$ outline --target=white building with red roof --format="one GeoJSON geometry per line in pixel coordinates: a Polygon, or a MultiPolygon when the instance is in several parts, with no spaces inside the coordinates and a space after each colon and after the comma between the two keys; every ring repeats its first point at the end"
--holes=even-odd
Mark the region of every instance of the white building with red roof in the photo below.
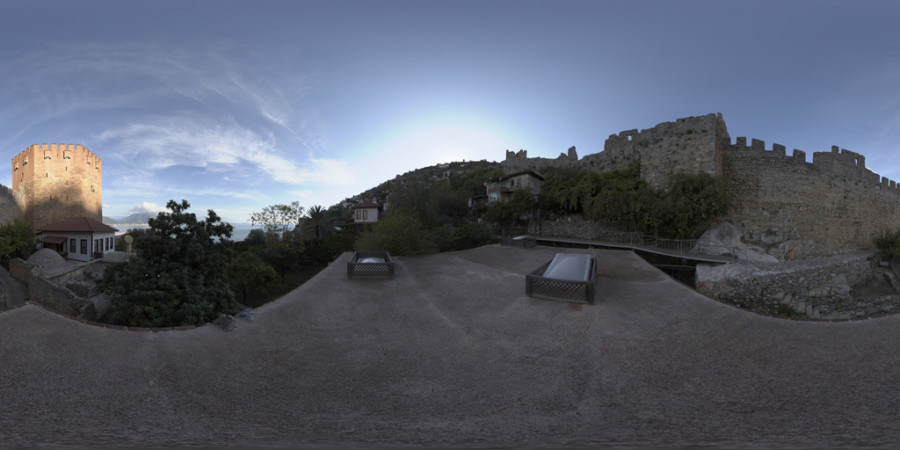
{"type": "Polygon", "coordinates": [[[71,259],[85,262],[102,258],[104,253],[114,251],[115,247],[115,234],[118,230],[93,219],[85,217],[78,217],[57,221],[38,228],[38,237],[41,248],[50,248],[71,259]]]}

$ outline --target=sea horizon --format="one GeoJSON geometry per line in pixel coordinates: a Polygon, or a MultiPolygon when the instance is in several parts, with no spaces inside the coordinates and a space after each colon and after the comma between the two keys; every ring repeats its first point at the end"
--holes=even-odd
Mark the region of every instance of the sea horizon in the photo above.
{"type": "MultiPolygon", "coordinates": [[[[252,229],[263,229],[262,225],[255,225],[248,223],[232,223],[233,229],[234,227],[230,240],[235,241],[243,241],[249,234],[252,229]]],[[[116,236],[124,235],[128,231],[134,229],[149,229],[149,224],[138,224],[120,225],[110,224],[112,227],[117,229],[116,236]]]]}

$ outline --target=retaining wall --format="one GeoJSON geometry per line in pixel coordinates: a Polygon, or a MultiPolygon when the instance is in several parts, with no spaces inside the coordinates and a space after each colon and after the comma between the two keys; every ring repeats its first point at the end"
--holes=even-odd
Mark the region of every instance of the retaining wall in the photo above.
{"type": "Polygon", "coordinates": [[[707,296],[751,310],[770,314],[814,318],[846,319],[897,310],[900,295],[876,300],[852,298],[851,291],[853,286],[863,284],[884,273],[879,266],[875,252],[857,252],[852,254],[810,260],[769,264],[739,263],[714,266],[701,264],[697,266],[696,279],[697,290],[707,296]]]}
{"type": "Polygon", "coordinates": [[[24,218],[24,197],[19,193],[6,186],[0,185],[0,226],[10,222],[11,222],[17,218],[24,218]]]}
{"type": "Polygon", "coordinates": [[[88,320],[94,320],[98,319],[96,308],[90,300],[80,297],[64,287],[55,284],[43,278],[26,262],[18,257],[10,261],[10,275],[27,287],[29,295],[31,301],[47,307],[61,313],[88,320]]]}

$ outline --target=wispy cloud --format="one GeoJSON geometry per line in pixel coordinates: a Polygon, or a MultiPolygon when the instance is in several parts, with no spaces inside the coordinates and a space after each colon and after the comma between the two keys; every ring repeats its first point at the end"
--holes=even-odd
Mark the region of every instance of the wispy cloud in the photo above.
{"type": "Polygon", "coordinates": [[[260,61],[252,65],[234,63],[227,58],[228,48],[216,48],[206,52],[174,50],[165,45],[130,43],[50,46],[24,55],[0,67],[0,77],[16,87],[0,95],[0,100],[7,96],[8,104],[28,105],[29,110],[5,108],[0,114],[10,128],[5,134],[15,140],[35,126],[55,120],[64,121],[68,126],[91,130],[87,136],[114,147],[114,153],[132,156],[138,151],[149,157],[143,160],[155,168],[167,166],[187,157],[198,167],[207,167],[214,163],[235,164],[241,159],[255,161],[262,171],[282,182],[294,181],[295,161],[284,154],[284,148],[299,148],[309,152],[320,147],[322,140],[315,114],[304,100],[304,77],[300,75],[275,77],[277,61],[260,61]],[[270,76],[260,77],[258,72],[267,72],[270,76]]]}

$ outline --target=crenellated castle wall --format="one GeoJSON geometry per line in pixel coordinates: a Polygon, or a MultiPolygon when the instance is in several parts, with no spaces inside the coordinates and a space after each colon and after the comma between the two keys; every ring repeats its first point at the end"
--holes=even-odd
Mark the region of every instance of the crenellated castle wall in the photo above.
{"type": "Polygon", "coordinates": [[[523,170],[531,169],[538,170],[548,167],[557,167],[574,166],[579,163],[575,146],[569,148],[567,153],[562,153],[555,159],[539,157],[530,159],[527,155],[527,150],[521,149],[517,152],[506,150],[506,155],[505,160],[501,162],[501,166],[505,168],[508,173],[523,170]]]}
{"type": "Polygon", "coordinates": [[[12,159],[12,190],[20,194],[25,216],[35,229],[56,221],[73,217],[88,217],[100,222],[102,218],[102,162],[100,158],[81,145],[65,144],[36,144],[27,148],[12,159]]]}
{"type": "Polygon", "coordinates": [[[629,130],[608,136],[602,152],[584,156],[581,160],[563,155],[556,159],[538,158],[528,158],[525,150],[516,153],[507,151],[506,158],[501,164],[510,171],[526,168],[542,169],[548,167],[574,166],[601,172],[627,168],[633,161],[640,161],[642,177],[654,188],[663,188],[672,176],[680,173],[721,175],[723,162],[721,156],[723,149],[729,142],[727,130],[721,114],[709,114],[704,116],[683,118],[660,124],[652,128],[643,130],[629,130]]]}
{"type": "Polygon", "coordinates": [[[624,168],[636,160],[640,162],[642,178],[655,188],[664,188],[669,178],[680,173],[698,174],[705,173],[723,177],[735,204],[727,219],[742,229],[744,242],[769,244],[789,240],[812,241],[839,249],[872,247],[872,237],[900,228],[900,185],[867,169],[863,155],[833,146],[830,152],[814,152],[809,163],[806,152],[795,149],[789,156],[784,145],[774,144],[767,150],[764,141],[739,137],[732,142],[721,114],[709,114],[704,116],[682,118],[643,130],[628,130],[609,136],[602,152],[584,156],[580,161],[527,158],[527,153],[508,153],[503,165],[508,168],[560,166],[567,165],[602,172],[624,168]]]}
{"type": "Polygon", "coordinates": [[[755,139],[748,146],[745,138],[739,138],[726,149],[723,175],[734,203],[728,219],[745,230],[744,240],[757,244],[768,235],[791,232],[801,240],[820,242],[839,248],[867,248],[872,246],[872,238],[886,231],[895,231],[900,224],[900,190],[894,181],[881,177],[865,167],[865,158],[857,153],[835,147],[829,152],[814,152],[811,164],[806,159],[806,153],[796,149],[788,156],[784,146],[775,143],[767,151],[764,141],[755,139]]]}

